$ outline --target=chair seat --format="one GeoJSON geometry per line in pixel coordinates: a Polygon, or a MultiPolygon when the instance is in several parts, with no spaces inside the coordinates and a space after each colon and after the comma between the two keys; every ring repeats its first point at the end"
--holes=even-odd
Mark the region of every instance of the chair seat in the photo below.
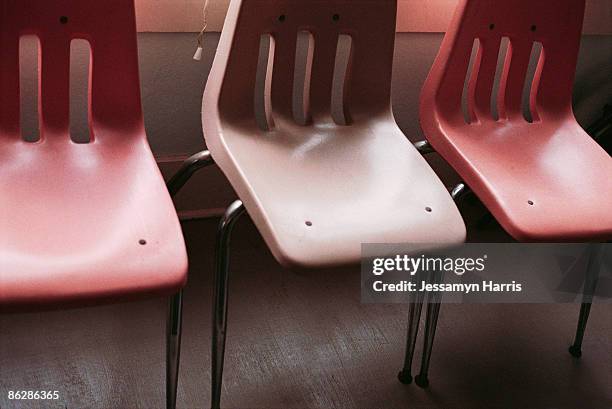
{"type": "Polygon", "coordinates": [[[561,122],[528,123],[524,121],[502,122],[487,121],[477,124],[449,128],[447,132],[452,138],[452,144],[446,137],[440,138],[434,133],[429,133],[431,143],[452,165],[480,198],[500,223],[512,236],[521,241],[562,241],[612,239],[612,159],[573,119],[561,122]]]}
{"type": "Polygon", "coordinates": [[[187,257],[179,223],[170,197],[145,139],[126,137],[124,141],[116,140],[104,145],[102,141],[86,144],[47,141],[35,144],[19,141],[4,143],[0,146],[0,286],[0,309],[14,309],[86,304],[149,295],[162,295],[174,293],[186,282],[187,257]]]}
{"type": "Polygon", "coordinates": [[[208,145],[213,156],[232,184],[274,255],[281,264],[308,267],[335,265],[360,261],[362,243],[456,243],[465,240],[465,225],[448,191],[427,163],[402,133],[390,115],[345,127],[316,122],[311,126],[296,125],[292,120],[277,120],[275,131],[265,132],[226,123],[220,133],[223,139],[209,138],[208,145]]]}

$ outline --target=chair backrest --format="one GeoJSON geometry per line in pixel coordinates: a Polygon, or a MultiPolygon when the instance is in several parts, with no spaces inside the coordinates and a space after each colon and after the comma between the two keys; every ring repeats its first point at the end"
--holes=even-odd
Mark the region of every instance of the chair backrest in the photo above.
{"type": "Polygon", "coordinates": [[[342,80],[342,108],[347,124],[377,113],[390,113],[390,92],[396,16],[396,0],[232,0],[223,30],[214,65],[208,80],[204,100],[204,110],[217,105],[221,120],[251,125],[256,123],[255,113],[256,83],[262,36],[269,36],[271,43],[266,72],[265,94],[268,98],[265,114],[270,123],[276,120],[294,121],[293,111],[296,59],[296,46],[300,32],[307,32],[310,40],[306,58],[304,96],[305,124],[331,120],[332,92],[339,40],[343,36],[350,36],[350,48],[345,76],[342,80]]]}
{"type": "Polygon", "coordinates": [[[20,138],[19,42],[23,35],[35,35],[39,41],[39,118],[41,139],[68,139],[70,104],[70,56],[71,40],[83,39],[89,42],[91,50],[89,89],[89,120],[93,140],[96,127],[128,129],[141,129],[143,125],[140,95],[134,1],[128,0],[2,0],[0,9],[0,137],[20,138]]]}
{"type": "Polygon", "coordinates": [[[535,122],[571,115],[572,89],[580,40],[585,4],[584,0],[461,0],[421,94],[421,121],[425,122],[435,115],[439,119],[456,123],[465,122],[481,123],[495,120],[491,107],[496,105],[501,120],[523,120],[523,109],[527,110],[535,122]],[[534,44],[542,50],[530,85],[529,106],[523,107],[523,91],[529,78],[527,74],[534,44]],[[498,57],[504,37],[508,45],[502,69],[498,69],[498,57]],[[472,59],[472,70],[468,73],[472,51],[477,45],[477,51],[472,59]],[[497,100],[492,102],[493,88],[498,84],[497,100]],[[496,72],[500,75],[495,82],[496,72]]]}

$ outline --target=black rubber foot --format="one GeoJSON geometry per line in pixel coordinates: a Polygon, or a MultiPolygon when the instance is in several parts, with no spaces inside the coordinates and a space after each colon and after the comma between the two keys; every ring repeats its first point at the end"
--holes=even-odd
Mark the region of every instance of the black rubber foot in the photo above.
{"type": "Polygon", "coordinates": [[[415,377],[415,384],[422,388],[427,388],[429,385],[429,381],[426,375],[425,375],[420,374],[415,377]]]}
{"type": "Polygon", "coordinates": [[[398,380],[403,384],[407,385],[412,383],[413,378],[411,374],[409,372],[401,370],[398,374],[398,380]]]}
{"type": "Polygon", "coordinates": [[[580,347],[575,347],[577,346],[573,345],[569,347],[569,353],[573,356],[577,358],[580,358],[582,354],[581,349],[580,347]]]}

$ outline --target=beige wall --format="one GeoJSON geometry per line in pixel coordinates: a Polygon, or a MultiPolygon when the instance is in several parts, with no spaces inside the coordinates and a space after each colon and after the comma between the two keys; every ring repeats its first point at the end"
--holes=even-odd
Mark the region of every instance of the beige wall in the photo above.
{"type": "MultiPolygon", "coordinates": [[[[203,26],[203,8],[205,0],[135,0],[137,17],[138,30],[142,32],[199,32],[203,26]]],[[[207,31],[220,31],[222,27],[226,12],[229,4],[229,0],[210,0],[208,10],[208,26],[207,31]]]]}
{"type": "MultiPolygon", "coordinates": [[[[201,30],[203,25],[203,10],[204,0],[136,0],[139,32],[196,32],[201,30]]],[[[398,0],[398,32],[445,32],[458,0],[398,0]]],[[[612,0],[587,0],[584,30],[584,34],[612,34],[612,0]]],[[[207,31],[220,31],[222,27],[229,0],[210,0],[208,24],[207,31]]]]}

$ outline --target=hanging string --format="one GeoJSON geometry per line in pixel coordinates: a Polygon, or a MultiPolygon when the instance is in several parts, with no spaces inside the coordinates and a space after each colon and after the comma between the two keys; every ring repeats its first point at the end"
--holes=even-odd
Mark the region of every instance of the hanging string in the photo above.
{"type": "Polygon", "coordinates": [[[197,37],[197,48],[195,53],[193,57],[194,60],[199,61],[202,59],[203,46],[203,42],[205,33],[208,23],[208,8],[210,0],[205,0],[204,4],[203,13],[203,27],[197,37]]]}

